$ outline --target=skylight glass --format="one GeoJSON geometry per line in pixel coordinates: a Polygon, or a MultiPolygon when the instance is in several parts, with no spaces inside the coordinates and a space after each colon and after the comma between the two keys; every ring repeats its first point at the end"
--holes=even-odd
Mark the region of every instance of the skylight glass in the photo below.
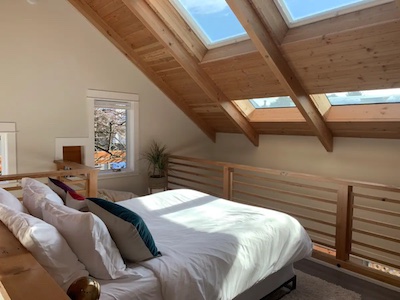
{"type": "MultiPolygon", "coordinates": [[[[326,94],[326,95],[332,106],[351,105],[374,104],[396,103],[400,103],[400,88],[395,88],[393,89],[388,89],[372,90],[360,91],[342,92],[326,94]]],[[[250,103],[257,109],[270,108],[284,108],[295,107],[295,105],[291,98],[287,96],[280,97],[275,97],[263,98],[249,99],[250,103]]]]}
{"type": "Polygon", "coordinates": [[[284,97],[275,97],[265,98],[249,99],[252,104],[256,109],[269,108],[282,108],[295,107],[295,105],[291,98],[287,96],[282,96],[284,97]]]}
{"type": "Polygon", "coordinates": [[[371,90],[366,91],[344,92],[337,93],[327,94],[327,96],[332,106],[333,105],[344,105],[367,104],[371,104],[394,103],[400,103],[400,87],[395,89],[371,90]]]}
{"type": "Polygon", "coordinates": [[[229,7],[225,0],[171,0],[171,2],[196,33],[206,46],[211,47],[221,43],[230,41],[241,40],[248,37],[245,30],[241,25],[232,11],[229,7]]]}
{"type": "Polygon", "coordinates": [[[296,26],[305,24],[335,16],[336,15],[358,10],[377,5],[383,4],[392,0],[314,0],[300,1],[298,0],[274,0],[289,26],[296,26]]]}

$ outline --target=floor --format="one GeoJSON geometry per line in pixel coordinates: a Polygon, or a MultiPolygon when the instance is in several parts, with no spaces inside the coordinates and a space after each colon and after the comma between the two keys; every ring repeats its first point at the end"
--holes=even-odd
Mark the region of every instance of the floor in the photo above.
{"type": "Polygon", "coordinates": [[[362,295],[362,300],[400,300],[400,292],[395,291],[350,275],[335,268],[329,267],[311,260],[304,259],[294,264],[295,268],[305,273],[318,277],[322,279],[358,293],[362,295]]]}

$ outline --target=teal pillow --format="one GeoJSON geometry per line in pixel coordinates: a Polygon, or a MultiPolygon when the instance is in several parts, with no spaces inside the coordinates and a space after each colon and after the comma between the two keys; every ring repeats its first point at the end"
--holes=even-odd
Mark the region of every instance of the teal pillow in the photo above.
{"type": "Polygon", "coordinates": [[[150,259],[161,255],[156,246],[153,238],[143,219],[136,213],[122,206],[112,202],[97,198],[87,198],[87,204],[90,211],[95,214],[106,224],[111,236],[118,248],[122,257],[126,260],[134,262],[138,262],[150,259]]]}

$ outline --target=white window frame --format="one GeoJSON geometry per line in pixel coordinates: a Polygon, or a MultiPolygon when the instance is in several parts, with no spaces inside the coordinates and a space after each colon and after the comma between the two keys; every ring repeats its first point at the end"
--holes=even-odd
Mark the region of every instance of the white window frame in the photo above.
{"type": "Polygon", "coordinates": [[[119,172],[114,172],[111,170],[103,170],[99,172],[99,176],[103,177],[108,176],[112,177],[130,175],[139,175],[139,98],[138,94],[107,91],[95,90],[89,89],[87,92],[88,118],[89,126],[89,137],[88,146],[92,155],[88,155],[85,164],[93,167],[95,166],[94,159],[94,121],[95,101],[98,100],[114,101],[119,102],[131,102],[131,108],[127,110],[127,151],[126,155],[127,161],[127,167],[119,172]]]}
{"type": "Polygon", "coordinates": [[[182,17],[190,26],[190,27],[196,34],[206,47],[209,50],[236,43],[250,39],[247,33],[243,33],[243,34],[231,37],[226,38],[216,42],[212,42],[208,36],[198,24],[195,20],[180,2],[179,0],[170,0],[170,2],[182,17]]]}
{"type": "Polygon", "coordinates": [[[2,175],[11,174],[17,174],[17,163],[16,140],[16,123],[10,123],[0,122],[0,130],[1,140],[0,144],[2,156],[2,175]]]}
{"type": "Polygon", "coordinates": [[[291,15],[284,2],[286,0],[274,0],[277,7],[284,19],[289,28],[299,27],[300,26],[305,25],[324,20],[338,16],[376,6],[388,3],[394,0],[378,0],[380,1],[372,0],[364,0],[364,2],[347,5],[343,6],[343,7],[331,10],[300,19],[296,21],[292,19],[291,15]]]}

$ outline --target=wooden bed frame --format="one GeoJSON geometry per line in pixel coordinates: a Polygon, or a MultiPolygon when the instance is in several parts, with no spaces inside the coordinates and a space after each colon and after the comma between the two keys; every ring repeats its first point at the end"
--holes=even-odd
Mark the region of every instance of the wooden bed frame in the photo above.
{"type": "MultiPolygon", "coordinates": [[[[0,287],[0,294],[4,299],[21,300],[34,300],[38,299],[45,300],[71,300],[64,291],[63,291],[47,272],[21,244],[1,221],[0,223],[0,287]]],[[[21,189],[20,180],[25,177],[33,178],[47,182],[48,177],[56,178],[66,183],[66,184],[80,187],[78,192],[84,195],[93,197],[97,197],[97,176],[98,170],[79,164],[63,161],[55,161],[57,167],[56,171],[32,173],[27,173],[15,175],[6,175],[0,176],[0,186],[16,195],[17,197],[21,197],[21,189]]]]}

